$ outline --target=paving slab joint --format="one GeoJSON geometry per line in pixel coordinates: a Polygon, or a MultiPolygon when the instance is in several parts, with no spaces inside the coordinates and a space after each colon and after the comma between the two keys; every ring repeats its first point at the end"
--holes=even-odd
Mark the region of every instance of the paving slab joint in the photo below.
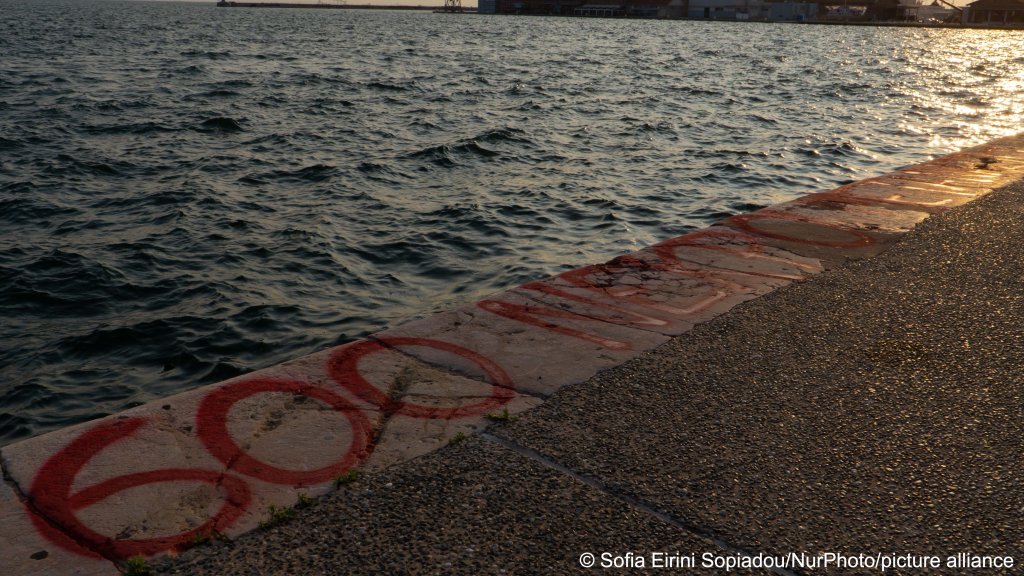
{"type": "Polygon", "coordinates": [[[20,485],[9,473],[6,465],[6,458],[0,449],[0,476],[3,482],[9,486],[25,509],[26,514],[35,516],[47,525],[50,529],[89,552],[97,555],[117,566],[117,560],[108,556],[101,551],[94,548],[86,541],[67,529],[62,525],[48,516],[36,506],[32,498],[23,491],[20,485]]]}
{"type": "Polygon", "coordinates": [[[8,472],[6,466],[4,466],[5,460],[2,449],[0,449],[0,476],[3,482],[7,484],[22,503],[26,503],[30,501],[26,494],[22,491],[20,486],[17,482],[8,472]]]}
{"type": "MultiPolygon", "coordinates": [[[[724,551],[749,557],[755,557],[758,553],[748,549],[730,544],[719,535],[708,529],[658,509],[654,505],[622,491],[614,489],[599,478],[573,470],[554,459],[535,450],[503,437],[485,431],[479,434],[482,439],[496,444],[551,469],[566,475],[611,497],[638,511],[655,518],[674,527],[709,541],[724,551]]],[[[782,576],[806,576],[801,572],[779,568],[769,568],[769,572],[782,576]]]]}

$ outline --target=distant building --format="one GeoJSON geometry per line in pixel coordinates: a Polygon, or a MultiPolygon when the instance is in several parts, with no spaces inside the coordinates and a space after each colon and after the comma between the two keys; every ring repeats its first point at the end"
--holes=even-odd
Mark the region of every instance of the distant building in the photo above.
{"type": "Polygon", "coordinates": [[[685,15],[686,0],[496,0],[496,13],[509,14],[566,15],[589,17],[673,18],[679,18],[685,15]]]}
{"type": "MultiPolygon", "coordinates": [[[[548,15],[619,18],[656,18],[669,19],[680,18],[726,20],[779,21],[805,21],[818,19],[824,12],[824,7],[820,3],[797,0],[776,1],[772,0],[479,0],[478,11],[482,13],[548,15]]],[[[873,3],[879,0],[844,0],[848,2],[862,2],[873,3]]],[[[861,7],[860,16],[865,12],[861,7]]]]}
{"type": "Polygon", "coordinates": [[[638,17],[653,18],[681,18],[685,15],[686,11],[687,0],[640,0],[631,6],[631,14],[638,17]]]}
{"type": "Polygon", "coordinates": [[[1024,24],[1024,0],[979,0],[969,5],[974,10],[964,10],[951,4],[954,0],[819,0],[815,2],[804,0],[478,0],[478,12],[484,14],[519,14],[617,18],[679,18],[721,20],[775,21],[818,21],[822,20],[908,22],[962,22],[1002,25],[1024,24]]]}
{"type": "Polygon", "coordinates": [[[855,4],[851,3],[845,3],[841,5],[830,5],[826,6],[824,17],[827,19],[840,20],[856,20],[865,18],[870,5],[865,2],[863,3],[859,2],[855,4]]]}
{"type": "Polygon", "coordinates": [[[967,5],[965,11],[964,22],[974,24],[1013,25],[1024,25],[1024,0],[979,0],[967,5]]]}
{"type": "Polygon", "coordinates": [[[775,21],[804,21],[817,19],[820,7],[818,3],[793,1],[749,0],[689,0],[689,6],[686,17],[700,19],[775,21]]]}
{"type": "Polygon", "coordinates": [[[817,18],[819,9],[819,4],[800,2],[772,2],[767,4],[768,10],[767,19],[774,21],[800,21],[813,20],[817,18]]]}
{"type": "MultiPolygon", "coordinates": [[[[701,19],[725,19],[729,20],[742,19],[749,19],[752,4],[751,0],[690,0],[687,12],[687,17],[701,19]]],[[[760,11],[760,0],[754,0],[757,6],[760,11]]]]}
{"type": "Polygon", "coordinates": [[[923,4],[916,0],[902,0],[907,7],[907,13],[914,21],[928,23],[941,22],[960,21],[960,11],[956,9],[943,4],[936,0],[929,4],[923,4]]]}
{"type": "Polygon", "coordinates": [[[596,17],[625,17],[627,13],[627,8],[621,0],[608,0],[603,2],[600,0],[594,0],[583,5],[573,8],[573,15],[579,16],[596,17]]]}
{"type": "Polygon", "coordinates": [[[891,22],[914,20],[914,17],[910,14],[911,6],[901,0],[876,0],[872,5],[868,6],[866,14],[871,20],[891,22]]]}

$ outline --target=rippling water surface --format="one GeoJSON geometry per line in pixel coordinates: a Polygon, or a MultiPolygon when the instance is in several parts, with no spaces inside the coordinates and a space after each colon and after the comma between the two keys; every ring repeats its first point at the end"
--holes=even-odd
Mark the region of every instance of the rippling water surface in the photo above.
{"type": "Polygon", "coordinates": [[[635,249],[734,214],[906,165],[1018,130],[1024,113],[1024,35],[1014,32],[436,15],[431,13],[216,8],[210,4],[0,1],[0,419],[0,444],[268,365],[355,338],[407,318],[466,302],[491,291],[635,249]]]}

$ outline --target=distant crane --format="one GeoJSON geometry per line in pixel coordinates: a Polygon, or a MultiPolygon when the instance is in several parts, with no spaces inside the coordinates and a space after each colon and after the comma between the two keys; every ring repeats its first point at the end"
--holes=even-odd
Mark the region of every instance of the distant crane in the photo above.
{"type": "Polygon", "coordinates": [[[937,2],[955,10],[957,13],[962,14],[963,12],[963,8],[955,5],[945,0],[935,0],[937,2]]]}

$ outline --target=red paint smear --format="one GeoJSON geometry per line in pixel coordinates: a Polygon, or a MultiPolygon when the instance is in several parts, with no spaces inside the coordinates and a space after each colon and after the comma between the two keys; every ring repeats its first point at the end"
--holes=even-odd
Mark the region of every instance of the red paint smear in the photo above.
{"type": "Polygon", "coordinates": [[[621,350],[632,350],[631,344],[606,338],[543,320],[544,317],[565,319],[577,321],[595,321],[588,318],[562,310],[537,306],[528,306],[493,300],[484,300],[475,304],[480,308],[487,311],[516,321],[535,326],[557,333],[591,342],[610,349],[621,350]]]}
{"type": "Polygon", "coordinates": [[[297,486],[319,484],[330,480],[354,467],[369,454],[373,427],[366,416],[349,401],[334,392],[297,381],[269,379],[253,379],[240,381],[218,388],[204,397],[197,411],[197,435],[212,455],[236,472],[274,484],[297,486]],[[292,393],[321,401],[347,418],[352,430],[352,442],[341,460],[328,466],[309,471],[284,469],[260,461],[243,451],[231,437],[227,427],[229,412],[236,403],[253,395],[272,392],[292,393]]]}
{"type": "Polygon", "coordinates": [[[676,247],[687,247],[732,254],[745,259],[752,258],[776,262],[806,269],[814,269],[797,261],[764,253],[764,247],[753,236],[739,231],[722,227],[701,230],[660,243],[652,247],[653,251],[663,262],[664,269],[669,272],[686,274],[709,279],[725,274],[734,274],[791,281],[803,281],[805,277],[799,274],[756,272],[727,269],[703,268],[692,268],[695,264],[685,262],[674,253],[676,247]],[[704,243],[705,239],[742,242],[742,247],[704,243]],[[691,268],[679,268],[688,266],[691,268]]]}
{"type": "MultiPolygon", "coordinates": [[[[675,254],[675,249],[684,246],[736,255],[742,258],[756,258],[807,269],[800,262],[764,253],[764,247],[755,237],[770,238],[804,244],[843,248],[866,246],[875,243],[875,239],[861,231],[827,225],[807,217],[767,209],[755,213],[731,217],[728,222],[740,229],[715,228],[702,230],[660,243],[652,247],[652,252],[661,262],[646,262],[632,255],[621,256],[602,266],[590,266],[562,273],[559,277],[573,286],[593,291],[609,297],[683,317],[702,311],[731,294],[743,291],[743,285],[721,278],[727,275],[741,275],[793,281],[804,281],[803,274],[757,272],[738,270],[693,267],[675,254]],[[685,309],[665,305],[639,294],[613,294],[593,284],[588,275],[604,272],[615,273],[613,267],[622,267],[621,271],[636,270],[653,270],[700,279],[720,287],[704,299],[685,309]],[[841,242],[812,240],[764,231],[753,226],[750,222],[762,219],[798,221],[821,226],[855,236],[853,240],[841,242]],[[703,240],[722,240],[741,243],[740,247],[707,243],[703,240]]],[[[555,308],[517,304],[493,300],[477,302],[478,307],[498,315],[547,330],[619,350],[631,349],[631,345],[551,322],[549,318],[583,321],[600,321],[620,325],[665,325],[663,320],[563,290],[546,282],[533,282],[522,285],[521,289],[541,292],[569,301],[575,301],[618,312],[626,318],[590,318],[555,308]]],[[[831,197],[821,196],[805,203],[829,201],[831,197]]],[[[641,285],[635,288],[641,293],[646,289],[641,285]]]]}
{"type": "Polygon", "coordinates": [[[82,434],[47,460],[38,471],[31,487],[31,498],[37,510],[63,529],[67,534],[62,533],[35,513],[30,516],[40,535],[64,549],[77,554],[82,554],[80,544],[110,559],[121,560],[137,555],[150,555],[189,543],[195,535],[224,529],[235,521],[250,504],[251,494],[246,484],[238,478],[215,471],[196,469],[165,469],[119,476],[84,489],[76,494],[71,494],[73,483],[82,468],[94,457],[108,447],[130,437],[147,422],[145,418],[127,418],[100,424],[82,434]],[[204,482],[222,488],[226,494],[225,503],[217,513],[203,525],[183,533],[166,537],[134,540],[130,539],[115,540],[92,530],[77,518],[76,511],[95,504],[121,491],[148,484],[174,481],[204,482]]]}
{"type": "MultiPolygon", "coordinates": [[[[676,246],[688,246],[774,260],[784,260],[777,257],[760,254],[760,246],[751,242],[746,250],[698,243],[701,238],[751,238],[734,230],[723,231],[705,230],[655,245],[654,253],[662,262],[646,262],[632,255],[621,256],[604,265],[589,266],[561,273],[558,277],[576,287],[592,291],[603,296],[664,312],[683,318],[703,311],[731,294],[743,291],[743,286],[720,277],[730,274],[802,280],[803,276],[766,274],[750,272],[704,268],[690,269],[673,253],[676,246]],[[698,279],[721,288],[708,291],[708,296],[687,308],[681,308],[658,302],[640,294],[614,294],[594,285],[589,276],[604,273],[612,274],[631,271],[641,272],[651,270],[698,279]]],[[[570,301],[576,301],[622,314],[625,318],[604,317],[596,318],[575,314],[556,308],[536,305],[531,306],[487,299],[476,304],[480,308],[507,318],[557,333],[595,343],[611,349],[626,350],[633,348],[629,343],[617,341],[548,321],[544,318],[558,318],[587,322],[603,322],[627,326],[665,326],[668,322],[656,317],[642,314],[601,301],[565,291],[547,282],[533,282],[522,285],[519,289],[537,291],[570,301]]],[[[647,291],[643,285],[634,287],[639,292],[647,291]]]]}
{"type": "Polygon", "coordinates": [[[763,254],[763,248],[752,236],[720,227],[700,230],[656,244],[652,248],[656,255],[666,264],[684,264],[675,254],[674,247],[691,247],[733,254],[743,257],[763,257],[773,259],[777,258],[763,254]],[[743,248],[698,242],[705,239],[722,240],[730,242],[737,241],[742,244],[743,248]]]}
{"type": "MultiPolygon", "coordinates": [[[[634,272],[640,274],[645,270],[657,270],[673,275],[694,278],[734,293],[742,288],[739,284],[715,277],[704,270],[688,270],[673,266],[651,265],[631,255],[625,255],[614,260],[608,264],[597,266],[590,266],[564,272],[558,277],[574,286],[645,307],[662,311],[678,316],[685,317],[704,310],[725,297],[726,293],[719,290],[709,290],[709,295],[685,309],[667,305],[638,294],[613,294],[601,287],[595,286],[587,277],[592,274],[603,273],[612,274],[634,272]]],[[[566,298],[578,299],[635,316],[641,318],[650,318],[615,307],[558,290],[542,282],[535,282],[522,286],[528,289],[537,289],[566,298]]],[[[625,287],[634,289],[638,292],[647,292],[643,285],[629,285],[625,287]]],[[[658,320],[659,325],[666,325],[664,321],[658,320]]]]}
{"type": "Polygon", "coordinates": [[[328,373],[339,384],[360,398],[377,406],[386,413],[403,415],[411,417],[448,420],[487,413],[505,404],[515,396],[512,380],[502,368],[486,357],[470,350],[450,343],[422,338],[402,337],[385,337],[378,341],[364,340],[340,348],[332,354],[327,366],[328,373]],[[493,386],[490,397],[474,403],[449,408],[426,406],[393,399],[365,379],[358,369],[359,360],[369,355],[386,351],[391,347],[425,347],[440,350],[466,359],[481,367],[493,386]]]}
{"type": "MultiPolygon", "coordinates": [[[[627,320],[610,317],[600,318],[601,321],[623,325],[634,325],[665,326],[667,322],[658,318],[645,315],[579,295],[568,292],[544,282],[531,282],[520,286],[521,289],[545,293],[566,300],[575,301],[618,312],[632,319],[627,320]]],[[[600,288],[593,287],[580,278],[575,278],[567,274],[562,277],[580,287],[603,293],[600,288]]],[[[612,296],[618,299],[628,301],[638,300],[643,301],[647,299],[619,296],[612,296]]],[[[585,269],[579,270],[570,272],[581,272],[585,269]]]]}
{"type": "Polygon", "coordinates": [[[728,222],[746,232],[768,238],[795,243],[834,248],[854,248],[867,246],[872,244],[876,241],[864,232],[858,230],[834,226],[816,221],[808,217],[775,210],[766,209],[754,213],[734,216],[727,219],[728,222]],[[812,240],[788,235],[765,231],[755,227],[750,223],[759,220],[770,220],[799,222],[819,226],[851,235],[856,239],[845,241],[834,241],[812,240]]]}
{"type": "MultiPolygon", "coordinates": [[[[848,190],[823,193],[815,201],[832,201],[846,204],[866,206],[892,206],[897,208],[889,208],[898,211],[915,211],[931,213],[947,211],[949,207],[950,199],[933,202],[925,202],[910,200],[902,200],[891,198],[882,198],[857,195],[856,188],[848,190]]],[[[903,189],[894,186],[893,195],[898,195],[903,189]]],[[[943,192],[934,192],[938,195],[943,192]]]]}

